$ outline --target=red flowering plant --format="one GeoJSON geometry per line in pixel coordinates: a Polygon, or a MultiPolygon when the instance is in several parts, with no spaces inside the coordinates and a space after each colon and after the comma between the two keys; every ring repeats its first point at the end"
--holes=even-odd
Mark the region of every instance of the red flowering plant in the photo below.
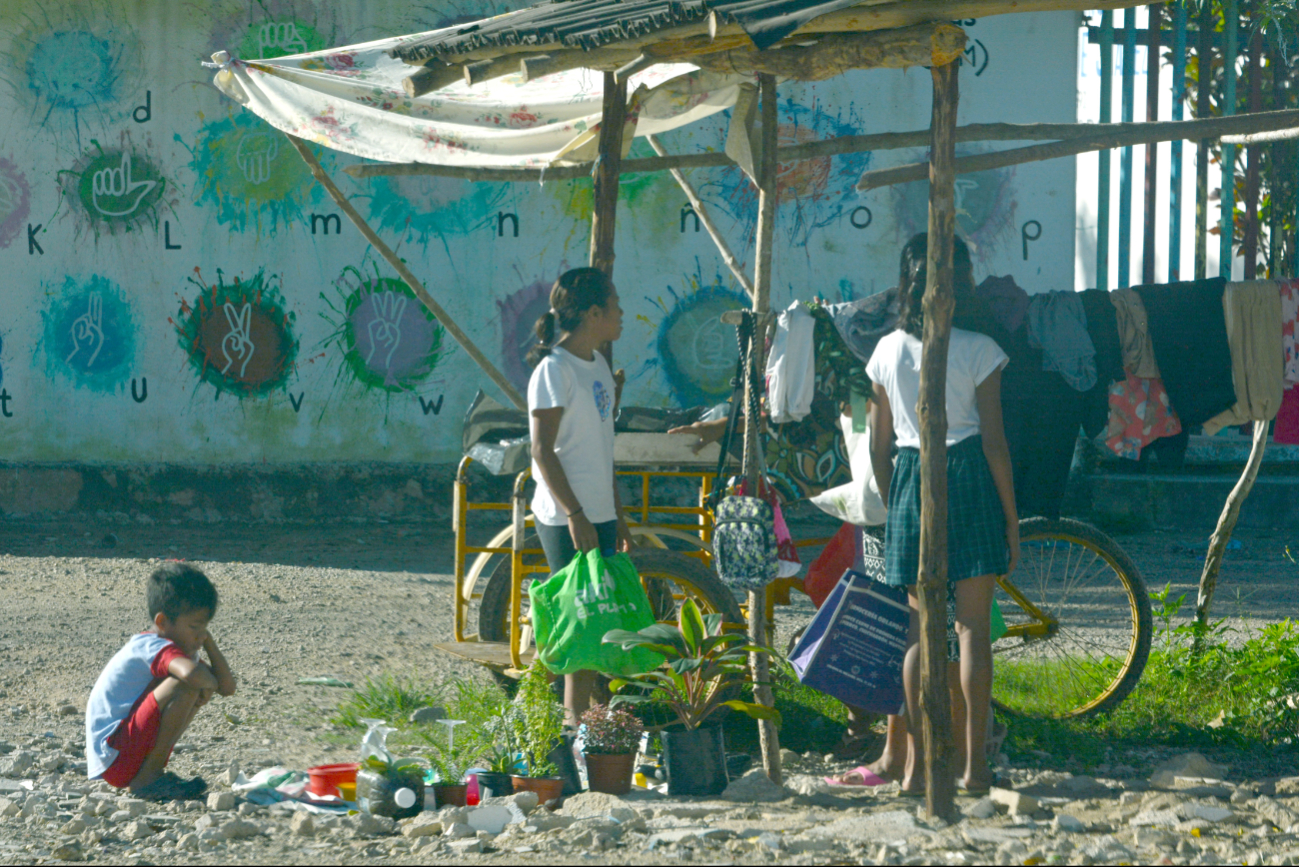
{"type": "Polygon", "coordinates": [[[585,727],[584,751],[589,754],[610,755],[622,755],[636,753],[645,729],[640,720],[630,712],[596,704],[581,715],[580,720],[585,727]]]}

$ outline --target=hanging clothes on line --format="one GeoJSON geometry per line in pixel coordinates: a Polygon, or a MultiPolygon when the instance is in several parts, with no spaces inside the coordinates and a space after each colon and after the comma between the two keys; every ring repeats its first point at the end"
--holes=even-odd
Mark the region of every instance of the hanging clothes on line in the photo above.
{"type": "Polygon", "coordinates": [[[1236,404],[1223,304],[1225,279],[1213,279],[1136,287],[1146,310],[1150,338],[1168,396],[1184,427],[1196,427],[1236,404]]]}
{"type": "Polygon", "coordinates": [[[1285,379],[1289,384],[1299,384],[1299,349],[1296,345],[1296,327],[1299,322],[1299,278],[1278,282],[1281,307],[1282,333],[1285,379]]]}
{"type": "Polygon", "coordinates": [[[1122,382],[1115,382],[1108,389],[1110,412],[1106,443],[1107,447],[1120,457],[1139,461],[1143,449],[1160,438],[1174,436],[1182,431],[1178,416],[1172,411],[1162,380],[1155,378],[1142,378],[1128,374],[1122,382]]]}
{"type": "Polygon", "coordinates": [[[1036,295],[1030,298],[1026,316],[1030,346],[1042,350],[1042,363],[1045,370],[1059,372],[1073,389],[1082,392],[1088,392],[1097,383],[1096,351],[1088,333],[1085,313],[1079,294],[1070,290],[1036,295]]]}
{"type": "Polygon", "coordinates": [[[1223,297],[1224,315],[1231,358],[1234,389],[1237,399],[1232,407],[1204,422],[1203,433],[1213,435],[1224,427],[1256,421],[1268,421],[1275,417],[1282,401],[1285,371],[1281,322],[1282,305],[1278,286],[1273,280],[1227,283],[1223,297]]]}
{"type": "Polygon", "coordinates": [[[1160,373],[1149,334],[1146,310],[1139,294],[1133,289],[1120,289],[1108,293],[1115,310],[1117,327],[1120,337],[1124,366],[1127,371],[1140,378],[1160,378],[1160,373]]]}
{"type": "Polygon", "coordinates": [[[801,301],[794,301],[787,310],[780,313],[771,350],[767,360],[766,372],[768,403],[772,423],[798,422],[808,415],[815,392],[814,318],[801,301]]]}
{"type": "Polygon", "coordinates": [[[991,312],[1001,326],[1008,332],[1015,332],[1020,328],[1029,305],[1029,296],[1025,290],[1019,287],[1011,275],[1001,276],[989,276],[978,286],[976,292],[986,301],[991,312]]]}
{"type": "Polygon", "coordinates": [[[849,302],[825,304],[824,309],[829,313],[836,329],[852,353],[864,364],[869,361],[879,340],[896,328],[898,319],[898,305],[896,288],[890,288],[884,292],[849,302]]]}
{"type": "Polygon", "coordinates": [[[1091,439],[1107,430],[1109,417],[1109,391],[1112,384],[1125,379],[1121,342],[1117,328],[1117,312],[1109,297],[1109,293],[1103,290],[1089,289],[1078,294],[1084,309],[1088,334],[1096,350],[1097,383],[1085,396],[1083,426],[1085,434],[1091,439]]]}
{"type": "Polygon", "coordinates": [[[1277,413],[1273,429],[1273,439],[1276,444],[1299,444],[1299,386],[1293,386],[1285,390],[1280,408],[1277,413]]]}

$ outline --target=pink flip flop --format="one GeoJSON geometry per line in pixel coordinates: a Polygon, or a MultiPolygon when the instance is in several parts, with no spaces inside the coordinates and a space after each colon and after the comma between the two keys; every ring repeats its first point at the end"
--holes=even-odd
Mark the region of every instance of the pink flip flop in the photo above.
{"type": "Polygon", "coordinates": [[[889,784],[890,781],[874,773],[865,766],[860,766],[842,774],[840,777],[824,777],[825,782],[830,785],[857,787],[871,787],[889,784]],[[860,782],[847,780],[854,775],[860,776],[860,782]]]}

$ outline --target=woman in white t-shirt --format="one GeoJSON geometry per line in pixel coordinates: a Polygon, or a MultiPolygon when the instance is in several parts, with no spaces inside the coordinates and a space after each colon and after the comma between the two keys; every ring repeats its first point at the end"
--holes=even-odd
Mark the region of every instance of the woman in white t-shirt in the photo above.
{"type": "MultiPolygon", "coordinates": [[[[977,304],[969,250],[959,238],[955,239],[953,287],[956,303],[949,347],[946,382],[948,515],[947,526],[948,579],[955,602],[955,631],[959,646],[960,689],[965,707],[962,788],[974,793],[986,792],[992,781],[985,753],[992,680],[990,611],[996,576],[1013,571],[1019,552],[1018,521],[1011,468],[1001,412],[1000,372],[1009,359],[991,337],[958,327],[977,304]]],[[[909,586],[912,612],[904,670],[908,717],[908,749],[902,792],[919,794],[924,783],[918,720],[919,692],[918,604],[914,589],[919,573],[920,500],[918,399],[922,352],[923,296],[927,279],[927,235],[922,233],[909,240],[901,255],[898,329],[880,340],[865,370],[873,383],[871,461],[886,508],[885,577],[890,586],[909,586]],[[898,449],[896,468],[890,454],[895,438],[898,449]]]]}
{"type": "MultiPolygon", "coordinates": [[[[550,310],[535,324],[539,344],[528,356],[534,368],[528,387],[532,465],[536,489],[532,503],[536,528],[552,575],[567,566],[577,553],[599,548],[606,556],[630,549],[631,537],[623,515],[615,483],[613,452],[617,381],[599,348],[618,339],[622,330],[622,314],[616,289],[605,273],[593,268],[578,268],[563,273],[550,291],[550,310]]],[[[596,673],[586,670],[565,676],[566,724],[576,727],[580,714],[587,709],[596,673]]]]}

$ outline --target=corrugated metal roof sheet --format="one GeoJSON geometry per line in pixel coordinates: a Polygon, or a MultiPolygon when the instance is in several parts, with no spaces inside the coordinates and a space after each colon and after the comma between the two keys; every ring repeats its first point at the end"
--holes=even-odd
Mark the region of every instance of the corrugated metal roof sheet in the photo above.
{"type": "Polygon", "coordinates": [[[738,23],[760,49],[771,46],[807,22],[824,14],[857,5],[863,0],[549,0],[544,3],[468,25],[401,46],[392,52],[395,57],[413,64],[439,57],[447,59],[473,51],[510,46],[536,46],[540,52],[551,46],[589,50],[701,20],[716,11],[724,21],[738,23]]]}

